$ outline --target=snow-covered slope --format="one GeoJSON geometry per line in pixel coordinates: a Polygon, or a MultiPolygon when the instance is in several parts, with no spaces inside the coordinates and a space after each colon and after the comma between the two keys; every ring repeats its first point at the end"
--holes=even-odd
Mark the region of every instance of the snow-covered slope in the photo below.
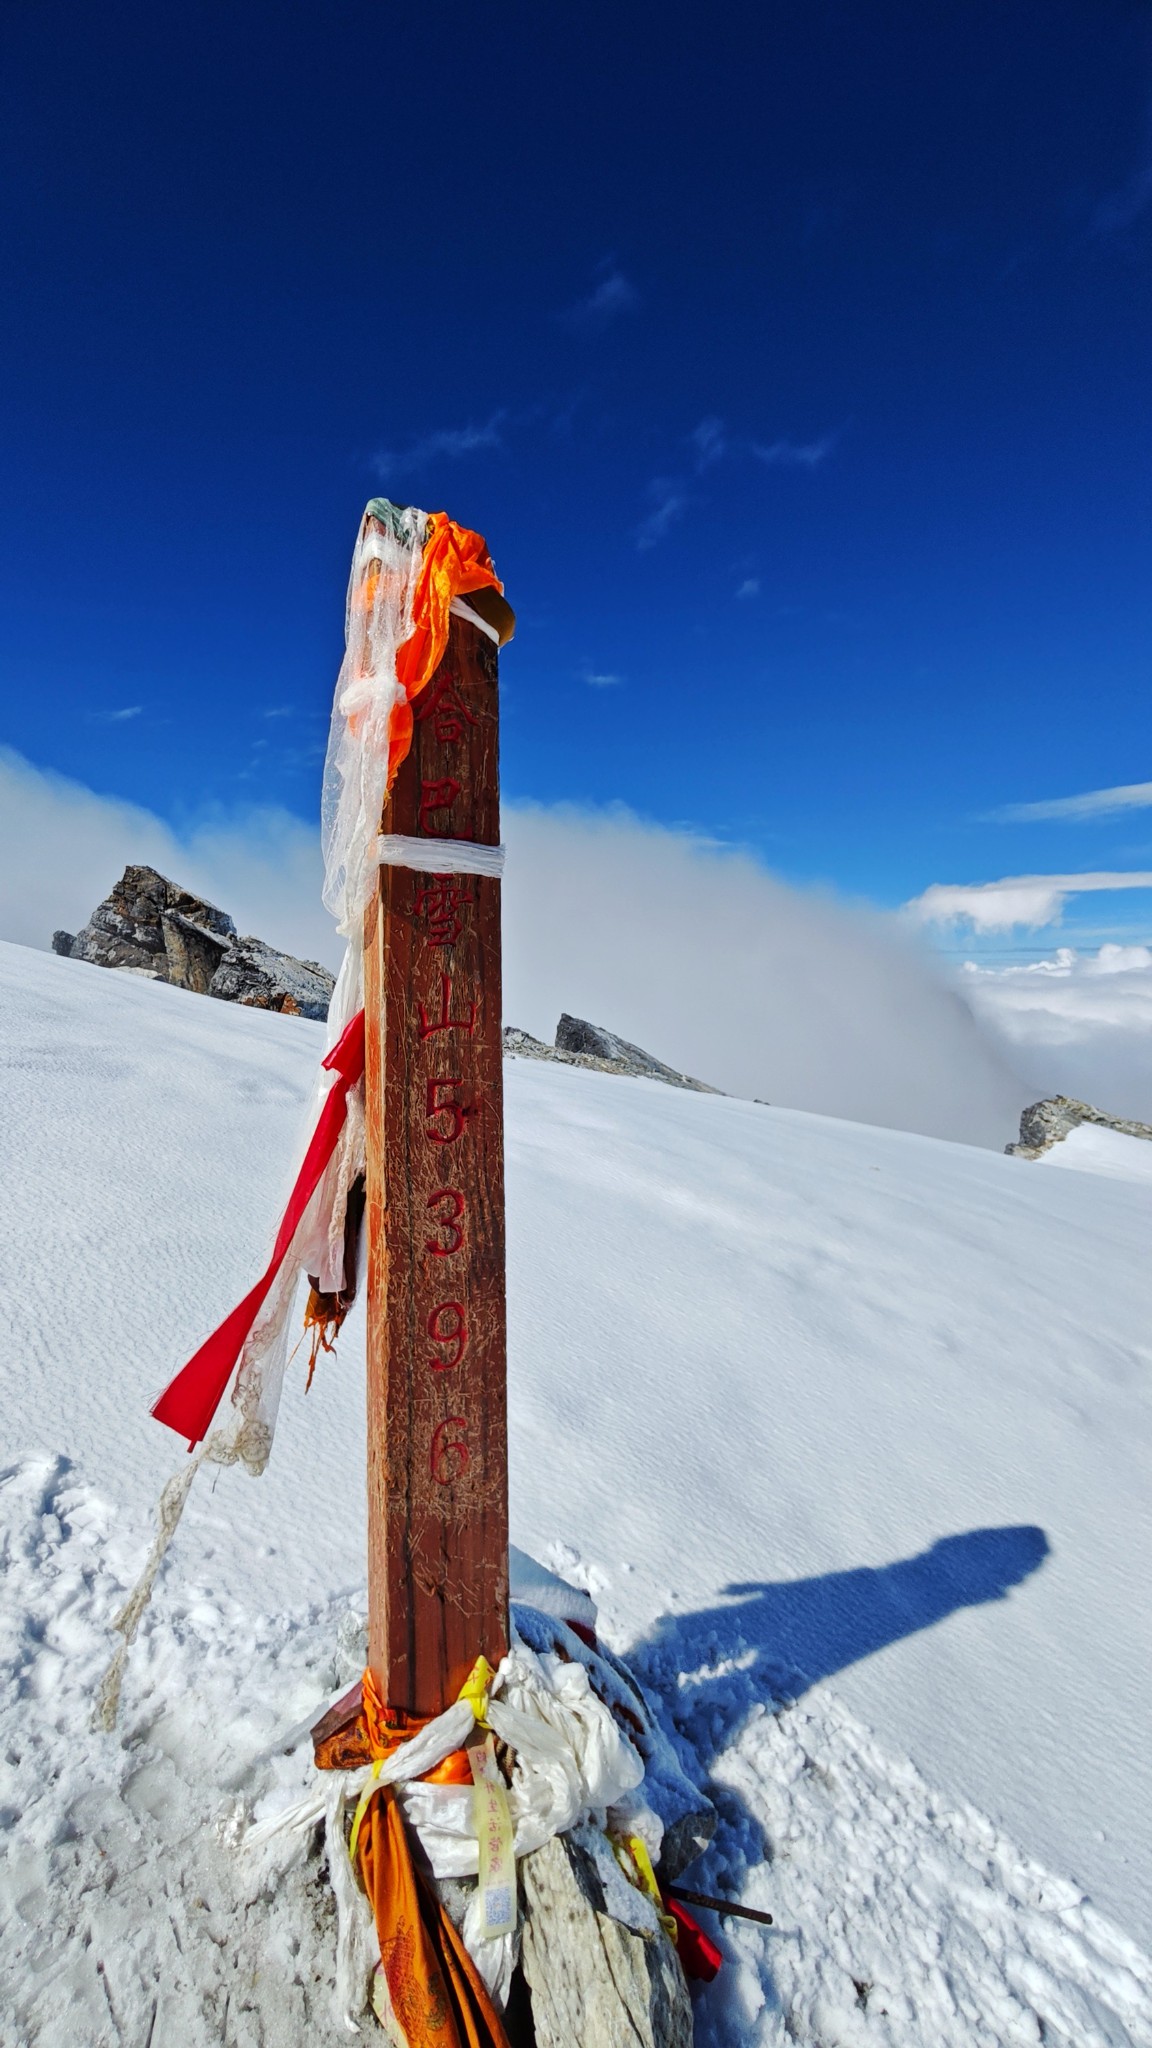
{"type": "MultiPolygon", "coordinates": [[[[1150,1350],[1152,1185],[1038,1167],[971,1148],[528,1061],[507,1066],[512,1510],[515,1541],[594,1592],[608,1641],[629,1653],[678,1730],[686,1762],[719,1789],[723,1826],[698,1879],[774,1911],[772,1933],[724,1924],[731,1965],[697,2006],[701,2042],[1152,2044],[1152,1767],[1148,1758],[1150,1350]]],[[[154,1392],[253,1276],[282,1198],[322,1029],[4,945],[0,976],[3,1527],[7,1564],[0,1642],[8,1856],[0,1880],[0,1964],[16,1988],[0,2038],[64,2048],[90,2043],[334,2042],[326,1893],[295,1871],[275,1879],[230,1844],[228,1815],[284,1800],[309,1774],[307,1746],[281,1757],[278,1742],[357,1663],[363,1592],[362,1321],[354,1320],[305,1401],[296,1369],[267,1478],[223,1472],[196,1489],[130,1666],[119,1735],[93,1736],[87,1723],[117,1599],[142,1560],[157,1492],[183,1453],[146,1413],[154,1392]]]]}

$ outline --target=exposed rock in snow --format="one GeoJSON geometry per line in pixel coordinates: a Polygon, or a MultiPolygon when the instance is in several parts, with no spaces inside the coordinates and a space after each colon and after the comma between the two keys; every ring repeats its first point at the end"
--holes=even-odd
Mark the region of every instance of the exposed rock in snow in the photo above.
{"type": "Polygon", "coordinates": [[[327,1014],[335,979],[317,962],[302,962],[278,951],[253,936],[237,939],[224,954],[207,990],[210,995],[254,1007],[323,1020],[327,1014]]]}
{"type": "Polygon", "coordinates": [[[1139,1122],[1114,1118],[1081,1101],[1063,1096],[1056,1096],[1031,1105],[1021,1113],[1019,1140],[1005,1148],[1007,1154],[1032,1159],[1038,1158],[1082,1124],[1093,1124],[1130,1137],[1152,1140],[1152,1126],[1139,1122]]]}
{"type": "Polygon", "coordinates": [[[595,2042],[605,2048],[691,2048],[693,2034],[692,2009],[684,1976],[650,1906],[651,1927],[629,1928],[605,1909],[605,1879],[591,1852],[578,1837],[554,1837],[522,1862],[521,1877],[526,1907],[522,1936],[522,1964],[531,1992],[535,2038],[542,2048],[566,2048],[573,2042],[595,2042]]]}
{"type": "Polygon", "coordinates": [[[555,1045],[551,1047],[515,1026],[506,1026],[504,1032],[505,1053],[579,1066],[600,1071],[661,1080],[671,1085],[702,1093],[719,1094],[723,1091],[672,1068],[610,1031],[563,1013],[557,1028],[555,1045]]]}
{"type": "Polygon", "coordinates": [[[248,1006],[324,1020],[335,981],[329,972],[316,962],[302,962],[253,937],[239,937],[231,916],[145,866],[130,866],[78,935],[57,931],[51,940],[55,953],[102,966],[141,973],[182,988],[248,1006]]]}

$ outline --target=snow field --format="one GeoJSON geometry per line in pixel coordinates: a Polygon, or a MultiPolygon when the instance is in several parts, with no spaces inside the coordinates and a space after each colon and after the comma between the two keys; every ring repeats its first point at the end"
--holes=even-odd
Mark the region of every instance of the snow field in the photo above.
{"type": "MultiPolygon", "coordinates": [[[[697,1997],[702,2044],[1045,2043],[1074,2048],[1152,2043],[1152,1810],[1145,1687],[1149,1658],[1149,1187],[1088,1172],[1053,1173],[964,1147],[526,1061],[507,1066],[513,1537],[596,1597],[606,1638],[642,1675],[688,1767],[720,1801],[717,1843],[686,1880],[768,1907],[774,1929],[722,1924],[729,1967],[697,1997]]],[[[268,1477],[201,1475],[130,1662],[117,1734],[90,1730],[109,1622],[146,1552],[156,1496],[184,1453],[146,1414],[155,1390],[259,1270],[286,1187],[321,1030],[12,947],[0,947],[0,1234],[4,1301],[0,1726],[7,1855],[0,1878],[1,2039],[42,2048],[333,2041],[330,1897],[314,1850],[297,1863],[239,1848],[240,1818],[286,1805],[312,1777],[307,1743],[282,1755],[284,1741],[360,1663],[364,1597],[362,1320],[354,1319],[305,1402],[298,1360],[268,1477]]]]}

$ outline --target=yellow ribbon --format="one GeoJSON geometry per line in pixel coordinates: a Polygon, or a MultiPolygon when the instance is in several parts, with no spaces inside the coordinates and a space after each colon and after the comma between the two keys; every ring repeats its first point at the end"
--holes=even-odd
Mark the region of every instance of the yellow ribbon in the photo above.
{"type": "Polygon", "coordinates": [[[662,1926],[672,1942],[676,1944],[678,1931],[675,1919],[666,1912],[646,1843],[638,1834],[632,1834],[623,1838],[623,1849],[634,1867],[631,1871],[619,1844],[615,1845],[618,1860],[626,1875],[652,1902],[662,1926]]]}
{"type": "MultiPolygon", "coordinates": [[[[476,1723],[481,1727],[487,1727],[488,1693],[495,1674],[486,1657],[479,1655],[468,1677],[457,1696],[458,1701],[467,1700],[472,1709],[476,1723]]],[[[373,1761],[370,1778],[362,1792],[355,1811],[349,1839],[349,1856],[355,1866],[358,1835],[370,1802],[378,1787],[378,1782],[384,1759],[379,1757],[373,1761]]]]}
{"type": "Polygon", "coordinates": [[[469,1676],[457,1695],[459,1701],[467,1700],[472,1707],[476,1722],[482,1727],[487,1726],[488,1695],[492,1680],[495,1674],[487,1659],[482,1655],[477,1658],[469,1676]]]}

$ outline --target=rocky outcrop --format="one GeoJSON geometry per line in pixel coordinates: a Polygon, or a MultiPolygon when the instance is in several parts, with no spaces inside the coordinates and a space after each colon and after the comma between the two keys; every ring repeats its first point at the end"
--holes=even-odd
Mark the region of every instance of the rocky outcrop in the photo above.
{"type": "Polygon", "coordinates": [[[240,937],[229,915],[148,867],[130,866],[78,935],[56,932],[51,943],[56,953],[98,965],[141,974],[196,992],[243,1005],[323,1020],[327,1013],[335,978],[316,962],[302,962],[253,937],[240,937]]]}
{"type": "Polygon", "coordinates": [[[1010,1155],[1036,1160],[1081,1124],[1090,1123],[1125,1135],[1148,1140],[1152,1138],[1152,1125],[1111,1117],[1076,1099],[1059,1096],[1034,1103],[1021,1113],[1019,1140],[1004,1149],[1010,1155]]]}
{"type": "Polygon", "coordinates": [[[100,966],[140,970],[162,980],[179,980],[169,969],[164,917],[173,915],[184,918],[198,933],[218,939],[222,949],[236,934],[235,924],[227,914],[168,880],[150,867],[130,865],[72,942],[70,956],[100,966]]]}
{"type": "Polygon", "coordinates": [[[555,1045],[551,1047],[515,1026],[505,1027],[503,1037],[505,1054],[555,1061],[605,1072],[657,1079],[671,1085],[698,1092],[723,1093],[712,1086],[673,1069],[610,1031],[564,1013],[557,1028],[555,1045]]]}
{"type": "Polygon", "coordinates": [[[253,937],[238,938],[223,956],[207,992],[219,998],[250,1006],[313,1018],[326,1018],[334,984],[334,977],[318,963],[301,961],[279,952],[253,937]]]}

